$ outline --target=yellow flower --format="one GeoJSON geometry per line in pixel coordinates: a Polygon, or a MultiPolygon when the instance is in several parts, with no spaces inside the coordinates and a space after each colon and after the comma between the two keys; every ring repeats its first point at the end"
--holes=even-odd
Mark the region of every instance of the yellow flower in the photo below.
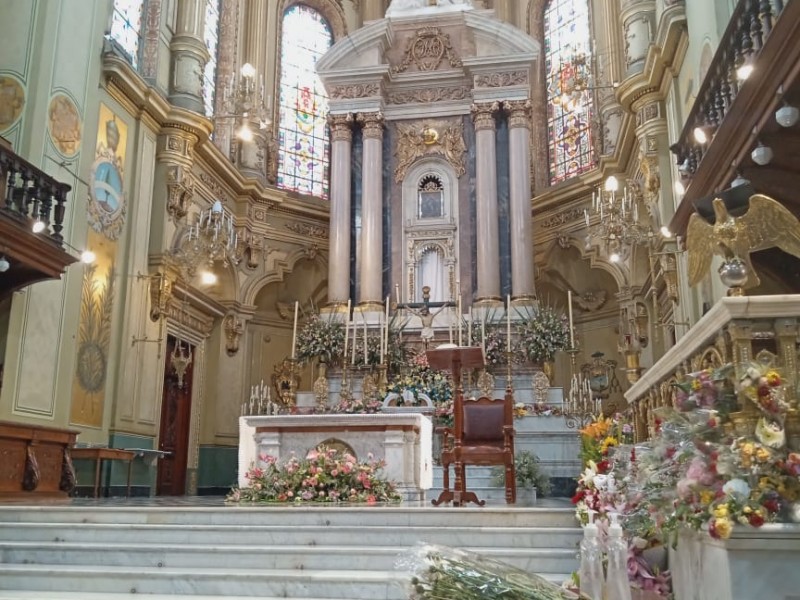
{"type": "Polygon", "coordinates": [[[717,518],[714,522],[714,526],[716,531],[718,535],[721,539],[727,539],[730,537],[732,530],[732,524],[730,520],[726,518],[717,518]]]}
{"type": "Polygon", "coordinates": [[[713,512],[715,517],[719,519],[725,518],[728,516],[729,512],[727,504],[720,504],[715,508],[713,512]]]}
{"type": "Polygon", "coordinates": [[[765,375],[766,382],[769,386],[773,387],[777,386],[781,384],[781,379],[779,374],[774,370],[769,370],[765,375]]]}
{"type": "Polygon", "coordinates": [[[770,453],[765,447],[760,447],[756,450],[755,455],[756,459],[760,462],[767,462],[770,458],[770,453]]]}
{"type": "Polygon", "coordinates": [[[602,453],[605,453],[609,447],[618,446],[619,443],[617,439],[611,436],[607,436],[601,444],[600,449],[602,453]]]}
{"type": "Polygon", "coordinates": [[[715,495],[712,491],[708,490],[704,490],[700,492],[700,500],[701,504],[705,505],[709,505],[713,500],[715,495]]]}

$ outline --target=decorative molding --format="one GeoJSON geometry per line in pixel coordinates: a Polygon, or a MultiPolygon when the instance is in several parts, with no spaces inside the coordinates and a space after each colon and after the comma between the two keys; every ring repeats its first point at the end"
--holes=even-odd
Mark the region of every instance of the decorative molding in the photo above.
{"type": "Polygon", "coordinates": [[[528,72],[525,70],[517,70],[508,72],[481,74],[474,76],[474,86],[477,88],[485,88],[504,87],[528,84],[529,80],[528,72]]]}
{"type": "Polygon", "coordinates": [[[391,74],[397,74],[405,72],[412,64],[421,72],[429,72],[437,69],[446,57],[450,68],[458,68],[462,67],[462,62],[453,49],[449,34],[443,33],[439,27],[425,27],[416,31],[414,37],[410,39],[404,52],[401,64],[391,67],[391,74]]]}
{"type": "Polygon", "coordinates": [[[287,223],[284,226],[291,231],[300,235],[322,239],[328,239],[329,235],[328,229],[318,225],[314,225],[300,221],[293,222],[287,223]]]}
{"type": "Polygon", "coordinates": [[[455,87],[432,87],[417,89],[396,91],[389,94],[387,98],[387,104],[431,103],[442,101],[457,101],[466,99],[470,97],[470,89],[466,86],[459,86],[455,87]]]}
{"type": "Polygon", "coordinates": [[[464,140],[463,125],[460,120],[455,122],[432,122],[424,124],[413,123],[405,125],[398,124],[397,129],[398,137],[394,153],[397,158],[397,165],[395,169],[395,181],[400,183],[404,180],[409,167],[419,158],[426,155],[437,154],[443,156],[453,167],[458,178],[466,173],[465,157],[466,153],[466,146],[464,140]],[[436,131],[438,136],[434,138],[424,136],[425,131],[436,131]],[[443,134],[438,132],[440,128],[444,128],[443,134]]]}
{"type": "Polygon", "coordinates": [[[380,94],[380,83],[368,83],[366,84],[355,84],[334,86],[331,91],[330,98],[335,100],[346,99],[364,98],[365,97],[376,96],[380,94]]]}
{"type": "Polygon", "coordinates": [[[166,174],[167,180],[167,211],[172,218],[177,221],[182,219],[187,215],[194,191],[194,179],[190,171],[185,167],[181,165],[174,165],[169,167],[166,174]]]}
{"type": "Polygon", "coordinates": [[[155,80],[158,75],[158,55],[160,30],[162,7],[162,0],[148,0],[145,6],[145,11],[142,30],[143,35],[141,53],[141,65],[140,65],[142,77],[148,80],[155,80]]]}
{"type": "Polygon", "coordinates": [[[660,101],[656,101],[645,105],[636,113],[636,126],[638,127],[650,121],[660,117],[660,101]]]}
{"type": "Polygon", "coordinates": [[[541,226],[545,229],[549,229],[559,227],[568,223],[584,218],[584,209],[579,207],[575,207],[547,217],[543,220],[541,226]]]}
{"type": "Polygon", "coordinates": [[[229,313],[223,318],[223,323],[226,339],[226,351],[229,356],[233,356],[239,351],[239,342],[244,330],[244,322],[234,313],[229,313]]]}
{"type": "Polygon", "coordinates": [[[217,199],[224,200],[226,196],[224,189],[214,176],[201,170],[198,174],[198,178],[203,184],[214,196],[217,199]]]}

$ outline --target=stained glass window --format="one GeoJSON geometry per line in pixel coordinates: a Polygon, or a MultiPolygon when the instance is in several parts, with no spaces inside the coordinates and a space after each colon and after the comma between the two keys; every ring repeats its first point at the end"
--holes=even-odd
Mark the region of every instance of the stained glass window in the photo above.
{"type": "Polygon", "coordinates": [[[114,0],[114,4],[111,29],[108,37],[123,51],[134,68],[138,68],[138,55],[141,38],[143,0],[114,0]]]}
{"type": "Polygon", "coordinates": [[[286,10],[283,19],[281,50],[280,108],[279,121],[279,151],[277,181],[279,187],[324,198],[328,198],[329,142],[327,126],[328,98],[315,69],[316,61],[332,46],[333,38],[331,27],[321,14],[308,6],[296,4],[286,10]]]}
{"type": "Polygon", "coordinates": [[[206,64],[203,74],[203,94],[206,116],[211,117],[214,112],[215,85],[217,62],[217,56],[220,10],[220,0],[206,0],[204,34],[204,40],[210,56],[209,60],[206,64]]]}
{"type": "Polygon", "coordinates": [[[587,88],[590,81],[592,59],[590,42],[591,38],[588,0],[550,0],[545,11],[544,20],[545,48],[545,63],[547,82],[549,161],[550,183],[554,184],[573,177],[593,168],[595,164],[590,129],[593,108],[591,93],[587,88]]]}

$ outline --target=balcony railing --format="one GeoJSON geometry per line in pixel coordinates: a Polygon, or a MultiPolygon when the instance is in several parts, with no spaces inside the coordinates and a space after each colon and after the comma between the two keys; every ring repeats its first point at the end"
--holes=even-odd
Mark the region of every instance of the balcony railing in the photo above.
{"type": "Polygon", "coordinates": [[[734,11],[694,103],[679,139],[671,148],[676,155],[680,171],[684,177],[691,178],[697,170],[708,148],[708,144],[699,142],[694,134],[696,128],[703,128],[706,133],[721,126],[743,84],[737,73],[741,67],[754,65],[758,58],[785,6],[784,0],[740,0],[734,11]]]}
{"type": "Polygon", "coordinates": [[[0,200],[0,211],[25,225],[32,227],[38,221],[42,223],[40,234],[48,237],[59,245],[63,248],[63,237],[62,233],[67,195],[71,189],[69,185],[59,182],[19,156],[7,147],[0,145],[0,200]]]}

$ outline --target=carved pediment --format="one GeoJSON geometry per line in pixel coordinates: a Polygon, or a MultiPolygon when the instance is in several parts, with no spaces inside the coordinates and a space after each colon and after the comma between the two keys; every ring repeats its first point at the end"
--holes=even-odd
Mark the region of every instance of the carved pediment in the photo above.
{"type": "Polygon", "coordinates": [[[439,27],[425,27],[416,31],[414,36],[410,39],[405,49],[401,63],[390,68],[393,74],[404,73],[412,64],[418,71],[427,72],[437,70],[445,58],[451,68],[458,68],[462,66],[462,61],[454,51],[449,34],[443,33],[439,27]]]}

